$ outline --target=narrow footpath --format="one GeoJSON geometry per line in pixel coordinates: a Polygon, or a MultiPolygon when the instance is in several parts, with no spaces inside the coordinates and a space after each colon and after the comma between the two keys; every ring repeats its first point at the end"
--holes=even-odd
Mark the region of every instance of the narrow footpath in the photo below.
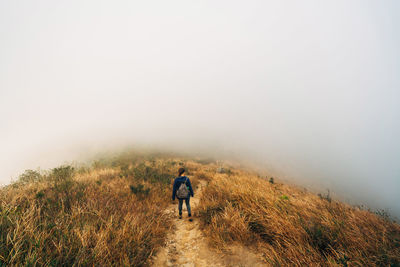
{"type": "MultiPolygon", "coordinates": [[[[173,217],[173,230],[168,234],[166,246],[162,248],[156,255],[153,260],[153,266],[159,267],[164,266],[204,267],[215,266],[266,266],[258,260],[256,256],[246,249],[237,247],[233,248],[229,256],[220,254],[210,249],[202,232],[199,228],[199,222],[195,215],[192,222],[188,220],[186,207],[184,203],[183,219],[178,219],[177,204],[171,204],[165,212],[173,217]]],[[[207,184],[205,180],[200,180],[194,196],[190,201],[192,213],[196,215],[196,209],[202,194],[203,189],[207,184]]]]}

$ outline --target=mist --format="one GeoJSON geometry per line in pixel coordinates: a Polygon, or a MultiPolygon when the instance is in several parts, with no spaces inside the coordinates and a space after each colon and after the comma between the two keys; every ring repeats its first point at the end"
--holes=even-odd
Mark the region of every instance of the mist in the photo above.
{"type": "Polygon", "coordinates": [[[329,189],[339,197],[352,203],[369,205],[373,208],[386,209],[396,216],[400,215],[400,76],[400,21],[397,15],[400,5],[398,1],[195,1],[0,1],[0,174],[0,184],[7,184],[25,169],[49,168],[68,161],[80,161],[100,150],[121,148],[134,144],[168,148],[178,151],[230,156],[253,163],[260,169],[302,186],[329,189]]]}

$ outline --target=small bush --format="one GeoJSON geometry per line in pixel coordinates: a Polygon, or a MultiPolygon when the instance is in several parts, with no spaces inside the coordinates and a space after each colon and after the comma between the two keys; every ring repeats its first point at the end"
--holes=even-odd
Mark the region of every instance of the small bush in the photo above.
{"type": "Polygon", "coordinates": [[[36,199],[40,199],[44,197],[45,195],[46,194],[42,191],[40,191],[36,193],[35,197],[36,199]]]}
{"type": "Polygon", "coordinates": [[[43,179],[42,175],[37,171],[31,170],[26,170],[24,173],[19,176],[18,182],[25,184],[26,183],[37,182],[43,179]]]}
{"type": "Polygon", "coordinates": [[[120,168],[121,170],[119,176],[122,178],[127,178],[132,176],[134,172],[131,170],[129,164],[125,163],[123,164],[122,164],[120,168]]]}
{"type": "Polygon", "coordinates": [[[135,187],[136,186],[130,185],[131,194],[132,193],[138,196],[148,196],[149,192],[150,192],[150,188],[148,188],[144,189],[144,185],[142,184],[140,184],[135,187]]]}
{"type": "Polygon", "coordinates": [[[309,236],[310,244],[316,248],[322,253],[327,253],[330,248],[334,249],[336,247],[339,230],[335,228],[327,226],[317,221],[313,221],[308,224],[303,224],[304,229],[309,236]]]}
{"type": "Polygon", "coordinates": [[[326,195],[322,195],[320,192],[318,195],[320,198],[321,199],[328,201],[330,204],[332,200],[330,195],[330,191],[328,190],[327,189],[327,193],[326,195]]]}
{"type": "Polygon", "coordinates": [[[282,200],[289,200],[289,197],[286,195],[281,195],[280,198],[282,200]]]}
{"type": "Polygon", "coordinates": [[[75,170],[72,166],[66,165],[64,165],[57,168],[52,169],[50,176],[50,178],[53,182],[57,183],[66,181],[71,180],[75,170]]]}
{"type": "Polygon", "coordinates": [[[158,168],[152,167],[147,165],[143,163],[141,163],[133,169],[133,173],[135,178],[138,179],[142,179],[149,182],[154,183],[170,184],[171,182],[171,177],[173,177],[172,173],[168,171],[163,171],[158,168]]]}

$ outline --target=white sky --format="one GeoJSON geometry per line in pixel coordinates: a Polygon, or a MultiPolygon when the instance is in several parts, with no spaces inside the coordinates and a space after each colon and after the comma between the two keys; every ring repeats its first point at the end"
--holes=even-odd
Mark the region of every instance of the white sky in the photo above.
{"type": "Polygon", "coordinates": [[[302,184],[316,184],[348,197],[400,214],[400,48],[400,1],[102,1],[0,1],[0,183],[5,184],[26,168],[49,167],[74,159],[96,147],[111,147],[130,142],[175,145],[193,149],[208,147],[237,154],[274,169],[282,170],[302,184]]]}

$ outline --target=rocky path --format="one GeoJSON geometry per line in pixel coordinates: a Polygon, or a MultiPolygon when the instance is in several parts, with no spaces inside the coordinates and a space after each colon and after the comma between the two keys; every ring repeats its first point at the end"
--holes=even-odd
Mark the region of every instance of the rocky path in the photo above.
{"type": "MultiPolygon", "coordinates": [[[[191,223],[187,217],[187,213],[185,203],[183,210],[183,219],[177,219],[177,204],[172,204],[165,212],[174,217],[174,222],[173,231],[168,234],[166,246],[161,249],[154,258],[153,262],[153,266],[193,266],[197,267],[222,266],[261,266],[255,255],[243,248],[233,248],[229,258],[224,255],[220,255],[209,248],[204,236],[199,228],[199,224],[196,218],[191,223]]],[[[190,205],[191,203],[192,213],[196,214],[196,208],[199,202],[203,189],[206,185],[205,181],[201,180],[195,192],[195,197],[191,198],[190,205]]]]}

